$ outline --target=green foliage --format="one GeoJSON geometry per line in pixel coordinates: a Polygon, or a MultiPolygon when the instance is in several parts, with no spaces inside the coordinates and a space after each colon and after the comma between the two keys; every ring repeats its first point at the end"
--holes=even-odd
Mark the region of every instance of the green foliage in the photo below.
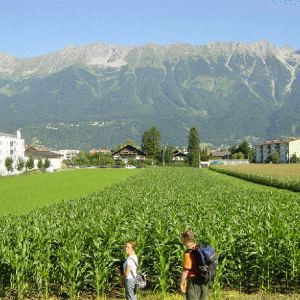
{"type": "Polygon", "coordinates": [[[244,159],[244,153],[240,152],[237,152],[231,155],[232,160],[233,159],[244,159]]]}
{"type": "Polygon", "coordinates": [[[10,157],[6,157],[5,160],[5,166],[8,172],[10,172],[12,169],[13,159],[10,157]]]}
{"type": "Polygon", "coordinates": [[[90,164],[90,154],[83,151],[80,151],[78,155],[74,160],[74,164],[77,166],[88,165],[90,164]]]}
{"type": "Polygon", "coordinates": [[[129,159],[128,161],[128,165],[132,165],[136,166],[138,164],[137,161],[138,160],[133,159],[129,159]]]}
{"type": "Polygon", "coordinates": [[[230,151],[232,160],[233,159],[249,159],[250,163],[251,162],[255,161],[255,152],[250,146],[248,142],[244,140],[238,147],[236,144],[235,144],[228,149],[230,151]],[[242,152],[243,155],[241,155],[242,152]],[[240,154],[238,154],[239,152],[240,154]]]}
{"type": "Polygon", "coordinates": [[[200,140],[199,133],[196,127],[192,127],[189,133],[188,138],[188,152],[187,161],[191,167],[199,167],[200,161],[199,162],[200,150],[200,140]]]}
{"type": "Polygon", "coordinates": [[[173,153],[176,149],[176,147],[172,146],[168,145],[170,146],[164,147],[163,148],[162,147],[160,156],[159,161],[162,163],[168,164],[172,163],[173,153]]]}
{"type": "Polygon", "coordinates": [[[238,151],[238,146],[235,144],[228,149],[228,151],[232,154],[230,155],[237,153],[238,151]]]}
{"type": "Polygon", "coordinates": [[[274,164],[279,164],[280,162],[280,156],[278,152],[273,152],[271,153],[270,154],[268,158],[267,157],[267,162],[276,163],[274,164]]]}
{"type": "Polygon", "coordinates": [[[26,162],[25,164],[25,168],[30,170],[34,168],[34,158],[33,156],[29,156],[29,157],[26,162]]]}
{"type": "Polygon", "coordinates": [[[17,169],[18,171],[22,171],[25,165],[25,163],[23,159],[19,157],[18,160],[17,169]]]}
{"type": "Polygon", "coordinates": [[[291,156],[290,161],[290,163],[300,163],[300,158],[297,157],[296,153],[295,153],[291,156]]]}
{"type": "Polygon", "coordinates": [[[48,169],[49,168],[51,163],[49,159],[47,158],[46,158],[43,166],[44,166],[45,169],[48,169]]]}
{"type": "MultiPolygon", "coordinates": [[[[0,231],[1,261],[7,268],[1,275],[1,292],[14,292],[18,298],[58,298],[63,290],[67,297],[77,298],[82,297],[96,298],[116,287],[116,278],[118,278],[118,264],[124,260],[124,242],[129,239],[136,241],[140,267],[147,275],[148,281],[155,284],[148,289],[165,292],[177,290],[182,266],[184,250],[180,242],[180,233],[186,229],[192,229],[195,233],[195,241],[211,245],[218,254],[218,263],[217,276],[212,286],[213,290],[225,285],[238,290],[252,288],[270,291],[282,282],[290,290],[299,287],[300,245],[300,223],[297,217],[300,207],[300,196],[296,193],[259,186],[207,170],[192,168],[149,168],[111,187],[75,200],[67,201],[32,211],[17,218],[10,216],[0,218],[0,225],[4,230],[0,231]],[[186,211],[194,211],[187,218],[186,211]],[[60,287],[53,290],[49,287],[60,287]]],[[[92,179],[95,170],[89,170],[89,179],[92,179]]],[[[71,171],[80,175],[82,170],[71,171]]]]}
{"type": "Polygon", "coordinates": [[[159,159],[160,154],[161,146],[159,142],[162,138],[161,132],[154,126],[152,126],[149,130],[145,130],[141,140],[141,150],[147,154],[147,157],[154,159],[159,159]]]}
{"type": "Polygon", "coordinates": [[[146,158],[143,160],[143,164],[150,166],[154,165],[156,161],[154,159],[150,158],[146,158]]]}
{"type": "Polygon", "coordinates": [[[236,151],[236,152],[240,152],[243,153],[244,157],[244,158],[248,158],[248,156],[251,161],[250,157],[251,149],[251,148],[248,142],[247,141],[243,141],[238,147],[236,151]]]}
{"type": "MultiPolygon", "coordinates": [[[[69,64],[60,62],[59,72],[49,74],[45,70],[39,69],[34,77],[23,77],[27,63],[15,65],[18,69],[0,83],[0,101],[2,105],[0,120],[0,126],[6,129],[11,124],[20,124],[25,131],[26,140],[37,144],[54,143],[61,148],[65,147],[87,151],[93,148],[99,148],[100,143],[112,147],[124,142],[124,135],[140,141],[143,129],[153,124],[162,130],[164,144],[185,144],[186,127],[190,128],[196,124],[202,139],[217,145],[224,137],[235,136],[235,142],[249,135],[264,138],[274,135],[294,133],[300,135],[299,116],[300,107],[298,99],[300,78],[296,78],[289,93],[283,93],[290,79],[290,72],[282,62],[273,55],[266,57],[264,62],[260,56],[235,53],[227,68],[225,56],[220,52],[218,58],[207,48],[202,49],[188,45],[172,45],[155,49],[144,47],[131,51],[128,65],[118,68],[100,68],[77,63],[71,66],[69,58],[65,60],[69,64]],[[251,72],[251,82],[257,82],[250,88],[241,81],[243,70],[237,66],[246,63],[246,68],[255,67],[251,72]],[[113,122],[108,125],[90,126],[93,121],[113,122]],[[271,78],[277,82],[273,91],[271,78]],[[53,123],[55,131],[46,125],[53,123]],[[266,62],[268,66],[268,75],[264,67],[266,62]],[[58,101],[62,101],[60,106],[53,105],[58,101]],[[274,106],[274,99],[281,104],[274,106]],[[76,126],[85,121],[85,126],[76,126]],[[124,124],[123,120],[130,121],[124,124]],[[44,121],[43,127],[40,120],[44,121]]],[[[296,64],[290,59],[289,63],[296,64]]]]}
{"type": "Polygon", "coordinates": [[[100,158],[100,165],[112,165],[114,164],[114,160],[113,159],[109,154],[104,154],[106,155],[101,155],[100,158]]]}
{"type": "Polygon", "coordinates": [[[37,165],[38,169],[40,169],[44,166],[43,162],[41,158],[39,158],[38,161],[37,165]]]}

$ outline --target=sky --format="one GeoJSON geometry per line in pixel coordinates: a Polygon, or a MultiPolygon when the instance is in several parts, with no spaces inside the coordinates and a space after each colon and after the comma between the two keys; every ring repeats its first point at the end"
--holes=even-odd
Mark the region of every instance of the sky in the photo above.
{"type": "Polygon", "coordinates": [[[29,58],[60,50],[71,44],[75,46],[103,42],[114,45],[143,45],[150,42],[154,42],[161,45],[179,43],[186,43],[194,45],[204,45],[213,41],[230,42],[241,42],[252,43],[263,39],[279,47],[288,45],[296,50],[300,50],[300,0],[278,0],[256,1],[247,0],[218,1],[162,0],[142,1],[130,0],[124,1],[116,0],[106,1],[100,0],[94,1],[86,0],[76,1],[64,0],[47,2],[26,0],[21,2],[12,0],[2,2],[0,9],[0,51],[16,57],[29,58]]]}

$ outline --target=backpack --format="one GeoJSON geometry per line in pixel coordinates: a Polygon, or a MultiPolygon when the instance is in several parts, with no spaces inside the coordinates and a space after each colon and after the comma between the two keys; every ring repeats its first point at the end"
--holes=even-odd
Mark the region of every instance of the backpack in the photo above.
{"type": "Polygon", "coordinates": [[[205,283],[213,281],[215,276],[216,276],[217,260],[217,256],[215,251],[210,245],[203,247],[199,242],[196,246],[195,250],[189,249],[184,253],[191,253],[195,256],[197,270],[199,271],[198,276],[200,282],[205,283]]]}
{"type": "MultiPolygon", "coordinates": [[[[131,269],[131,273],[135,280],[135,288],[138,289],[142,289],[146,287],[146,274],[144,273],[140,273],[136,276],[135,277],[133,273],[131,269]]],[[[137,268],[138,268],[138,266],[136,262],[133,258],[129,258],[133,260],[137,268]]]]}

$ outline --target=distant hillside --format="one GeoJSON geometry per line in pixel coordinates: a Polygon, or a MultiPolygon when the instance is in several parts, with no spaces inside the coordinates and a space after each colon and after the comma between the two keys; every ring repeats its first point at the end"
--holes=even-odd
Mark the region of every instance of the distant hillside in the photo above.
{"type": "Polygon", "coordinates": [[[85,149],[101,146],[112,146],[124,142],[126,138],[133,138],[139,143],[143,131],[154,124],[163,132],[163,144],[183,145],[187,144],[187,133],[192,126],[197,126],[202,140],[216,145],[235,142],[248,136],[260,139],[268,139],[284,135],[300,135],[300,101],[299,97],[300,87],[299,77],[300,53],[289,47],[277,47],[263,40],[250,44],[213,42],[207,45],[195,46],[186,44],[160,45],[152,43],[142,46],[116,46],[100,43],[83,46],[69,46],[59,51],[29,59],[16,58],[0,52],[0,131],[22,129],[23,135],[29,140],[34,136],[43,137],[43,144],[51,143],[63,148],[81,145],[85,149]],[[51,129],[47,123],[56,124],[58,129],[51,129]],[[100,126],[103,122],[111,125],[100,126]]]}

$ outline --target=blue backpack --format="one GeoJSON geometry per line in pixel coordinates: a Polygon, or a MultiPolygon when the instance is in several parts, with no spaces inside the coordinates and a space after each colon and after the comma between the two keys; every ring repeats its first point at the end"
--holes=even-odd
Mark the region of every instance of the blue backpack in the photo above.
{"type": "Polygon", "coordinates": [[[200,281],[201,282],[205,283],[213,281],[216,275],[217,263],[217,256],[215,250],[210,246],[209,245],[204,247],[200,244],[198,243],[195,249],[196,250],[189,249],[185,252],[188,253],[192,253],[194,256],[196,261],[196,265],[198,272],[198,277],[200,281]]]}

